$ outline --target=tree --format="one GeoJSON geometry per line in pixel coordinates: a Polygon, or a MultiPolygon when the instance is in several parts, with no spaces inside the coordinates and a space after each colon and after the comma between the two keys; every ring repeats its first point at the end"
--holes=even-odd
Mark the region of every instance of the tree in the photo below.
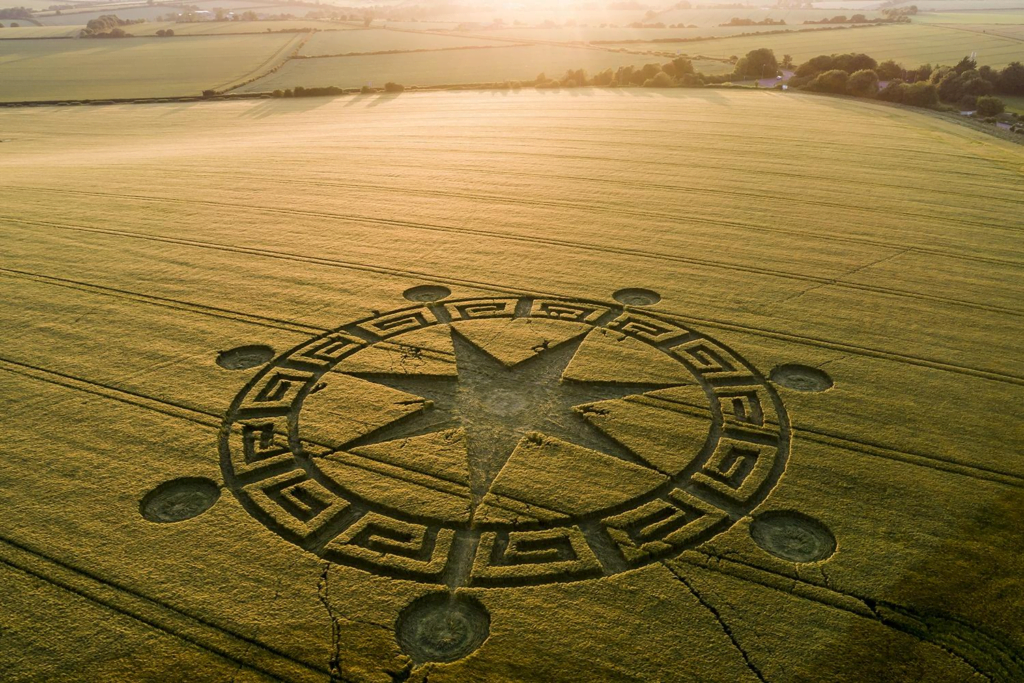
{"type": "Polygon", "coordinates": [[[977,114],[987,117],[990,116],[995,116],[1003,112],[1005,108],[1003,101],[998,98],[989,96],[977,97],[977,114]]]}
{"type": "Polygon", "coordinates": [[[957,102],[956,106],[961,112],[972,111],[976,110],[977,106],[977,97],[970,95],[966,95],[957,102]]]}
{"type": "Polygon", "coordinates": [[[782,69],[792,69],[793,63],[792,56],[788,54],[784,54],[782,61],[780,65],[782,69]]]}
{"type": "Polygon", "coordinates": [[[967,71],[971,71],[975,70],[977,66],[977,61],[968,56],[961,59],[959,63],[952,69],[958,75],[967,71]]]}
{"type": "Polygon", "coordinates": [[[611,68],[609,68],[594,75],[592,82],[597,86],[610,86],[614,80],[615,75],[611,68]]]}
{"type": "Polygon", "coordinates": [[[881,80],[889,81],[897,78],[901,78],[903,74],[903,68],[893,60],[887,60],[887,61],[880,63],[875,70],[878,77],[881,80]]]}
{"type": "Polygon", "coordinates": [[[951,73],[952,69],[948,67],[941,66],[933,70],[928,80],[933,84],[938,85],[947,75],[951,73]]]}
{"type": "Polygon", "coordinates": [[[833,60],[831,56],[825,55],[819,55],[800,65],[797,69],[795,75],[799,77],[804,77],[813,76],[833,68],[833,60]]]}
{"type": "Polygon", "coordinates": [[[995,87],[988,81],[982,78],[977,71],[970,70],[958,75],[955,71],[948,71],[938,85],[938,94],[941,101],[948,102],[956,102],[967,96],[977,97],[991,94],[995,87]]]}
{"type": "Polygon", "coordinates": [[[403,85],[393,82],[386,82],[383,90],[387,93],[398,93],[402,92],[406,89],[403,85]]]}
{"type": "Polygon", "coordinates": [[[704,87],[704,82],[700,76],[696,74],[683,74],[679,79],[679,87],[704,87]]]}
{"type": "Polygon", "coordinates": [[[907,73],[907,77],[910,82],[923,81],[929,80],[933,71],[931,64],[927,63],[920,66],[916,69],[907,73]]]}
{"type": "Polygon", "coordinates": [[[807,89],[812,91],[842,94],[846,92],[846,87],[848,76],[847,72],[838,69],[834,69],[818,75],[813,81],[806,86],[807,89]]]}
{"type": "Polygon", "coordinates": [[[898,79],[894,79],[889,82],[885,88],[878,93],[877,98],[883,101],[895,103],[903,103],[908,85],[898,79]]]}
{"type": "Polygon", "coordinates": [[[672,87],[674,84],[671,76],[663,71],[660,71],[652,78],[644,82],[643,87],[654,88],[663,88],[672,87]]]}
{"type": "Polygon", "coordinates": [[[937,87],[931,83],[917,82],[906,87],[904,94],[903,101],[906,105],[921,107],[934,107],[938,102],[937,87]]]}
{"type": "Polygon", "coordinates": [[[846,84],[847,92],[852,95],[860,97],[873,97],[877,95],[879,78],[874,70],[859,70],[848,77],[846,84]]]}
{"type": "Polygon", "coordinates": [[[1006,66],[999,74],[997,85],[998,92],[1002,94],[1024,96],[1024,64],[1018,61],[1015,61],[1006,66]]]}
{"type": "Polygon", "coordinates": [[[738,61],[733,73],[738,77],[747,77],[760,78],[770,76],[774,77],[778,71],[778,63],[773,51],[765,47],[748,52],[746,56],[738,61]]]}
{"type": "Polygon", "coordinates": [[[846,53],[848,54],[833,55],[833,63],[831,68],[845,71],[850,74],[860,70],[864,70],[868,69],[873,70],[877,67],[877,63],[874,59],[867,55],[862,53],[846,53]]]}
{"type": "Polygon", "coordinates": [[[680,56],[672,60],[675,71],[674,75],[678,77],[687,74],[695,74],[695,71],[691,61],[688,58],[680,56]]]}

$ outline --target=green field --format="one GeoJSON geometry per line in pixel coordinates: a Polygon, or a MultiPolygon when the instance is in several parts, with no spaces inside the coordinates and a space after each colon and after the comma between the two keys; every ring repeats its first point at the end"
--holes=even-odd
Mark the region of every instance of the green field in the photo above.
{"type": "Polygon", "coordinates": [[[861,101],[778,92],[614,89],[466,92],[1,110],[0,115],[0,404],[4,417],[4,454],[0,461],[0,670],[10,683],[49,681],[587,682],[592,681],[1014,683],[1024,679],[1024,354],[1023,148],[935,115],[861,101]]]}
{"type": "Polygon", "coordinates": [[[137,36],[152,36],[159,30],[172,29],[176,36],[209,35],[253,34],[271,32],[282,32],[306,29],[329,32],[340,31],[350,29],[348,25],[334,22],[303,20],[282,20],[278,21],[208,21],[189,23],[165,22],[148,22],[144,24],[130,26],[126,30],[137,36]]]}
{"type": "MultiPolygon", "coordinates": [[[[789,26],[802,26],[804,21],[827,19],[839,15],[850,16],[854,14],[864,14],[868,19],[880,16],[879,12],[868,9],[853,10],[847,9],[785,9],[781,8],[759,9],[726,9],[710,7],[705,9],[681,9],[659,12],[656,18],[645,20],[672,23],[694,24],[703,27],[710,27],[729,22],[733,17],[745,18],[759,21],[768,18],[775,20],[785,20],[789,26]]],[[[746,27],[753,32],[764,27],[746,27]]]]}
{"type": "Polygon", "coordinates": [[[508,44],[474,37],[470,38],[451,35],[440,35],[381,29],[370,29],[331,33],[317,33],[302,49],[299,54],[308,56],[374,52],[400,50],[438,49],[486,45],[499,46],[508,44]]]}
{"type": "Polygon", "coordinates": [[[38,15],[37,20],[44,25],[60,26],[65,25],[84,25],[89,21],[104,15],[114,14],[123,20],[136,19],[144,19],[148,21],[153,21],[160,16],[181,11],[181,7],[170,5],[155,5],[149,6],[115,7],[110,8],[94,9],[87,11],[68,10],[59,15],[53,14],[38,15]]]}
{"type": "Polygon", "coordinates": [[[538,45],[519,47],[512,46],[418,53],[291,60],[276,72],[240,88],[237,92],[266,92],[298,86],[309,87],[358,87],[369,84],[380,87],[390,80],[407,85],[434,85],[500,82],[507,80],[532,80],[542,71],[550,77],[563,75],[566,70],[584,68],[590,73],[626,65],[641,65],[647,61],[659,61],[653,58],[593,49],[538,45]]]}
{"type": "Polygon", "coordinates": [[[1017,113],[1024,116],[1024,97],[1018,97],[1000,96],[1006,106],[1006,110],[1017,113]]]}
{"type": "Polygon", "coordinates": [[[9,29],[9,22],[5,20],[0,22],[4,24],[8,27],[0,30],[0,40],[9,39],[63,38],[72,37],[76,37],[84,26],[26,26],[23,21],[19,27],[9,29]]]}
{"type": "MultiPolygon", "coordinates": [[[[797,64],[820,54],[863,52],[880,61],[892,59],[909,67],[925,63],[938,64],[954,64],[964,57],[976,51],[978,63],[998,67],[1024,58],[1024,43],[1008,38],[932,26],[899,25],[748,37],[683,43],[651,44],[652,48],[718,57],[741,56],[753,49],[771,48],[778,57],[788,53],[797,64]]],[[[636,49],[636,44],[623,46],[636,49]]]]}
{"type": "Polygon", "coordinates": [[[692,39],[706,37],[716,38],[741,34],[775,31],[796,30],[808,27],[797,25],[785,26],[753,26],[731,27],[709,26],[698,28],[688,28],[642,29],[622,27],[605,27],[516,28],[480,30],[475,32],[466,30],[465,34],[488,38],[545,42],[580,43],[618,41],[647,41],[675,39],[692,39]]]}
{"type": "Polygon", "coordinates": [[[985,11],[935,12],[921,12],[913,18],[915,23],[944,24],[964,25],[971,24],[1024,24],[1024,10],[1018,8],[1017,10],[985,11]]]}
{"type": "MultiPolygon", "coordinates": [[[[1024,45],[1024,23],[1020,24],[986,24],[972,23],[970,24],[939,24],[944,28],[980,34],[984,34],[1013,39],[1024,45]]],[[[1021,51],[1024,52],[1024,46],[1021,51]]]]}
{"type": "Polygon", "coordinates": [[[203,89],[226,87],[253,76],[285,59],[301,38],[295,34],[207,37],[196,37],[111,40],[46,40],[0,41],[0,101],[130,98],[199,95],[203,89]]]}

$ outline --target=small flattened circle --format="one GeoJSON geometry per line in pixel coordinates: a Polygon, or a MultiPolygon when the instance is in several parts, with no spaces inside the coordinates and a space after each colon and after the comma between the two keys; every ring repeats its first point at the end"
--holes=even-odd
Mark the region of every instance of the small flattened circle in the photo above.
{"type": "Polygon", "coordinates": [[[836,540],[831,531],[820,522],[806,515],[793,511],[773,511],[760,514],[755,517],[750,527],[751,536],[757,545],[767,552],[781,559],[798,563],[820,562],[827,559],[833,555],[837,547],[836,540]]]}
{"type": "Polygon", "coordinates": [[[777,384],[790,389],[803,392],[819,392],[826,391],[834,386],[832,378],[822,370],[808,366],[796,364],[785,364],[777,367],[770,372],[770,380],[777,384]]]}
{"type": "Polygon", "coordinates": [[[446,287],[438,285],[419,285],[406,290],[403,295],[407,300],[415,302],[431,302],[443,299],[451,295],[451,290],[446,287]]]}
{"type": "Polygon", "coordinates": [[[143,497],[140,503],[140,511],[143,517],[149,521],[159,523],[173,523],[196,517],[211,508],[220,497],[220,487],[210,479],[194,477],[187,477],[172,480],[159,485],[143,497]]]}
{"type": "Polygon", "coordinates": [[[417,665],[427,662],[451,662],[465,657],[480,647],[489,635],[490,615],[479,601],[467,595],[454,595],[447,592],[429,593],[414,601],[404,608],[399,615],[396,627],[396,638],[401,648],[417,665]]]}
{"type": "Polygon", "coordinates": [[[613,298],[621,304],[632,306],[648,306],[656,304],[661,301],[661,295],[653,290],[638,288],[624,288],[613,293],[613,298]]]}
{"type": "Polygon", "coordinates": [[[264,345],[246,345],[219,352],[216,361],[220,367],[230,370],[246,370],[269,362],[274,357],[274,351],[271,347],[264,345]]]}

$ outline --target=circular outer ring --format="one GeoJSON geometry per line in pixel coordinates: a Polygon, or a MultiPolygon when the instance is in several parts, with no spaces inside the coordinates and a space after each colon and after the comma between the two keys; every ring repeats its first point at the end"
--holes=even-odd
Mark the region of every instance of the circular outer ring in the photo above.
{"type": "Polygon", "coordinates": [[[630,570],[691,549],[726,530],[764,501],[784,473],[790,445],[790,422],[778,393],[753,366],[723,344],[671,318],[608,302],[550,297],[510,296],[448,299],[414,305],[356,320],[313,338],[284,353],[262,368],[234,398],[220,430],[220,452],[225,484],[253,517],[287,540],[332,561],[387,576],[449,586],[511,586],[590,579],[630,570]],[[624,503],[563,522],[516,525],[454,523],[409,516],[356,497],[316,470],[314,455],[299,441],[297,425],[303,401],[337,362],[371,346],[414,330],[472,320],[529,317],[580,323],[630,336],[666,354],[687,368],[707,395],[712,423],[700,454],[664,484],[624,503]],[[536,550],[546,545],[559,559],[545,563],[526,553],[502,555],[519,542],[536,550]]]}

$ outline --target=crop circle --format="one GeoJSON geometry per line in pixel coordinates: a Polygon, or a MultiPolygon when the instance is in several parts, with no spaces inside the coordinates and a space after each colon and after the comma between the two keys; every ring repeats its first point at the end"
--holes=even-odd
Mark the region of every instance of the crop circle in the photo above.
{"type": "Polygon", "coordinates": [[[396,638],[402,650],[418,664],[426,662],[451,662],[465,657],[480,647],[489,635],[490,616],[482,604],[472,596],[439,592],[425,595],[406,606],[399,615],[396,627],[396,638]]]}
{"type": "Polygon", "coordinates": [[[216,362],[220,367],[230,370],[247,370],[265,364],[273,358],[275,352],[271,347],[264,345],[246,345],[220,352],[217,357],[216,362]]]}
{"type": "Polygon", "coordinates": [[[159,485],[144,496],[140,503],[140,511],[143,517],[149,521],[157,523],[173,523],[193,518],[205,512],[216,503],[220,495],[220,487],[210,479],[194,477],[186,477],[172,480],[159,485]]]}
{"type": "Polygon", "coordinates": [[[443,299],[451,295],[451,290],[446,287],[438,285],[421,285],[407,289],[403,294],[404,298],[410,301],[417,302],[431,302],[443,299]]]}
{"type": "Polygon", "coordinates": [[[661,298],[660,294],[650,289],[638,288],[625,288],[617,291],[613,294],[613,298],[621,304],[632,306],[648,306],[656,304],[660,302],[661,298]]]}
{"type": "Polygon", "coordinates": [[[773,511],[763,513],[755,517],[750,527],[751,536],[757,545],[767,552],[781,559],[798,563],[808,563],[826,560],[833,555],[837,547],[836,540],[831,531],[820,522],[806,515],[793,511],[773,511]]]}
{"type": "Polygon", "coordinates": [[[224,482],[251,515],[279,536],[330,561],[385,576],[451,587],[506,587],[592,579],[634,569],[701,545],[749,514],[770,494],[785,470],[790,438],[788,418],[778,394],[752,365],[719,342],[679,322],[607,302],[551,297],[508,296],[434,300],[349,321],[278,356],[249,380],[227,411],[219,445],[224,482]],[[643,435],[657,428],[657,440],[643,435]]]}
{"type": "Polygon", "coordinates": [[[809,366],[797,364],[786,364],[776,367],[770,374],[771,381],[792,390],[804,392],[823,392],[833,387],[834,383],[830,376],[822,370],[809,366]]]}

